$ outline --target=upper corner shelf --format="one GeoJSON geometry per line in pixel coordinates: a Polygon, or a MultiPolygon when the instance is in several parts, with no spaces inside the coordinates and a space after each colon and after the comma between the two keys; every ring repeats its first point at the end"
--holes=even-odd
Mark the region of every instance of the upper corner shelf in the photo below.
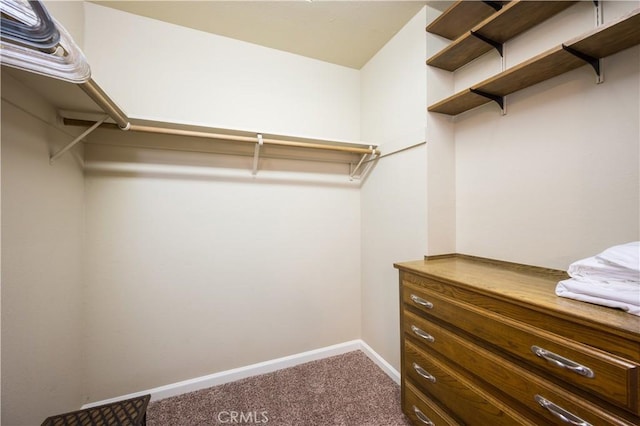
{"type": "Polygon", "coordinates": [[[510,39],[522,33],[576,3],[575,1],[526,1],[516,0],[507,4],[498,12],[490,16],[470,30],[459,37],[446,48],[442,50],[427,60],[427,65],[450,71],[454,71],[494,48],[503,44],[510,39]]]}
{"type": "Polygon", "coordinates": [[[631,47],[640,44],[640,9],[637,9],[618,19],[600,27],[545,52],[430,106],[427,111],[441,113],[449,115],[456,115],[495,100],[500,102],[504,96],[585,65],[585,56],[594,59],[604,58],[631,47]],[[581,58],[571,51],[580,53],[581,58]]]}
{"type": "Polygon", "coordinates": [[[566,42],[564,45],[591,57],[600,58],[606,57],[636,45],[640,44],[640,7],[612,22],[596,28],[580,36],[566,42]]]}
{"type": "Polygon", "coordinates": [[[456,39],[482,21],[493,14],[503,6],[508,1],[472,1],[458,0],[447,9],[426,28],[427,32],[441,36],[451,40],[456,39]]]}

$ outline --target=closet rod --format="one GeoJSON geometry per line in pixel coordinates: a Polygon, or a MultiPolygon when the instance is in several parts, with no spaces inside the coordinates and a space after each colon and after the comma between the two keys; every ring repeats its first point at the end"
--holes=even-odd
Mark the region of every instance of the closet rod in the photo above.
{"type": "Polygon", "coordinates": [[[129,118],[126,115],[115,103],[98,85],[93,79],[89,79],[87,82],[79,84],[80,88],[107,114],[115,121],[121,130],[128,130],[130,126],[129,118]]]}
{"type": "MultiPolygon", "coordinates": [[[[213,133],[171,128],[149,126],[130,124],[129,131],[169,135],[180,136],[184,136],[240,142],[257,143],[256,136],[247,136],[213,133]]],[[[335,144],[326,144],[311,142],[305,142],[263,138],[263,144],[277,145],[282,146],[308,148],[363,154],[368,154],[379,155],[379,150],[375,148],[363,147],[343,146],[335,144]]],[[[69,119],[65,118],[64,125],[78,125],[85,126],[93,123],[82,120],[69,119]]],[[[99,127],[108,128],[116,128],[113,124],[104,123],[99,127]]]]}

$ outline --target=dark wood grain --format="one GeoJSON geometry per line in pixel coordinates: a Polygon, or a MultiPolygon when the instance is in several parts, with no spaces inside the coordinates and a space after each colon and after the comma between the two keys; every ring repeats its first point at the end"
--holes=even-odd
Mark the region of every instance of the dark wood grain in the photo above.
{"type": "Polygon", "coordinates": [[[576,3],[569,1],[512,1],[504,6],[501,10],[493,14],[469,31],[463,34],[445,48],[426,61],[428,65],[440,68],[449,71],[454,71],[493,49],[491,45],[481,40],[471,33],[474,32],[497,43],[502,44],[576,3]]]}
{"type": "Polygon", "coordinates": [[[418,408],[422,414],[424,414],[428,420],[433,422],[435,425],[452,426],[457,426],[461,424],[452,417],[448,413],[425,397],[419,390],[410,383],[406,383],[406,397],[404,400],[403,410],[412,421],[415,424],[424,424],[424,421],[418,418],[415,412],[414,407],[418,408]]]}
{"type": "MultiPolygon", "coordinates": [[[[636,411],[638,403],[638,391],[629,394],[629,389],[633,383],[637,383],[640,369],[633,361],[613,356],[608,353],[545,331],[522,322],[486,311],[473,305],[460,302],[453,294],[438,289],[432,292],[413,285],[406,280],[403,284],[405,291],[404,303],[410,305],[409,293],[417,293],[434,304],[434,308],[424,312],[473,336],[495,346],[528,363],[566,381],[575,386],[589,389],[617,405],[636,411]],[[561,369],[536,356],[530,349],[533,345],[539,346],[593,369],[597,373],[595,378],[587,378],[565,369],[561,369]]],[[[410,327],[410,321],[405,321],[405,333],[410,327]]],[[[411,316],[413,322],[421,322],[415,316],[411,316]]]]}
{"type": "Polygon", "coordinates": [[[544,419],[543,423],[552,422],[556,420],[551,413],[544,409],[535,401],[534,396],[540,394],[592,424],[609,424],[633,426],[632,419],[614,415],[587,400],[583,395],[578,396],[516,364],[509,361],[484,348],[469,341],[434,323],[420,323],[435,339],[433,343],[425,344],[421,342],[404,344],[408,353],[415,350],[427,357],[440,357],[447,362],[455,362],[453,368],[457,371],[464,371],[478,387],[491,387],[490,392],[502,395],[503,399],[512,401],[511,406],[521,404],[544,419]]]}
{"type": "Polygon", "coordinates": [[[477,424],[467,417],[469,411],[480,412],[484,409],[467,392],[477,393],[489,406],[482,415],[503,417],[492,411],[503,404],[512,408],[524,419],[544,424],[554,421],[555,417],[534,400],[531,393],[540,394],[593,425],[640,425],[640,318],[622,311],[559,297],[554,292],[558,280],[568,277],[564,271],[458,254],[447,254],[395,265],[400,271],[402,362],[401,369],[403,390],[409,381],[417,385],[423,396],[453,417],[469,424],[477,424]],[[539,357],[531,349],[535,345],[594,371],[594,377],[587,377],[539,357]],[[411,367],[414,359],[419,359],[443,377],[445,390],[434,391],[411,367]],[[423,333],[429,334],[433,339],[421,337],[423,333]],[[417,327],[422,333],[416,333],[412,326],[417,327]]]}
{"type": "MultiPolygon", "coordinates": [[[[496,12],[494,8],[481,1],[469,1],[459,0],[454,3],[430,24],[426,28],[427,32],[441,36],[451,40],[455,39],[489,16],[496,12]]],[[[507,3],[505,2],[496,2],[499,3],[507,3]]]]}
{"type": "Polygon", "coordinates": [[[428,107],[428,111],[441,113],[449,115],[457,115],[491,101],[473,93],[472,90],[478,90],[494,95],[503,97],[588,64],[583,60],[565,50],[563,45],[584,53],[596,59],[600,59],[636,45],[640,44],[640,9],[637,9],[619,19],[588,32],[577,38],[568,41],[506,70],[471,87],[458,92],[428,107]]]}
{"type": "Polygon", "coordinates": [[[455,407],[454,412],[466,425],[493,425],[497,426],[528,425],[537,425],[541,423],[534,417],[529,417],[518,411],[478,386],[471,380],[435,357],[427,355],[409,341],[405,341],[404,349],[407,357],[405,368],[408,372],[408,377],[427,395],[440,401],[447,407],[455,407]],[[418,375],[412,366],[414,362],[435,377],[435,383],[429,381],[418,375]]]}
{"type": "Polygon", "coordinates": [[[576,50],[596,58],[601,58],[612,55],[626,49],[640,44],[640,8],[639,8],[601,27],[595,29],[575,39],[567,41],[564,44],[576,50]]]}

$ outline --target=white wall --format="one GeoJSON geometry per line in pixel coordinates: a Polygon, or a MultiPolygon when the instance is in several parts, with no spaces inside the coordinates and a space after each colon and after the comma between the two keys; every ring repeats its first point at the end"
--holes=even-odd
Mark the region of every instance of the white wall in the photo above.
{"type": "MultiPolygon", "coordinates": [[[[360,338],[360,193],[357,185],[349,184],[346,165],[338,171],[324,167],[307,179],[295,173],[274,174],[274,161],[263,161],[256,179],[251,177],[251,157],[241,158],[91,145],[86,147],[87,259],[86,265],[87,401],[95,401],[360,338]],[[113,167],[125,164],[128,172],[113,172],[113,167]]],[[[358,71],[131,15],[92,4],[86,4],[85,49],[96,79],[130,115],[176,122],[188,122],[226,128],[259,129],[277,133],[347,140],[359,140],[360,88],[358,71]]],[[[98,131],[90,137],[94,144],[116,143],[122,132],[98,131]]]]}
{"type": "MultiPolygon", "coordinates": [[[[452,253],[456,253],[456,216],[455,155],[454,124],[449,116],[429,113],[426,118],[427,164],[428,175],[426,193],[427,211],[426,215],[427,223],[427,255],[434,255],[452,253]]],[[[426,94],[427,105],[430,105],[453,93],[455,80],[453,74],[437,68],[426,66],[427,85],[426,94]]],[[[443,38],[426,32],[426,58],[431,57],[446,46],[450,42],[443,38]]],[[[440,15],[441,11],[427,7],[427,23],[431,22],[440,15]]]]}
{"type": "MultiPolygon", "coordinates": [[[[400,366],[398,274],[392,263],[423,257],[426,251],[426,160],[425,145],[380,159],[362,187],[362,338],[398,370],[400,366]]],[[[426,22],[426,8],[424,8],[362,68],[362,115],[361,122],[363,139],[379,143],[383,155],[425,140],[426,78],[424,64],[426,48],[424,30],[426,22]]]]}
{"type": "MultiPolygon", "coordinates": [[[[495,104],[485,106],[458,116],[455,121],[456,174],[457,250],[463,253],[563,269],[572,261],[595,254],[607,247],[639,238],[640,190],[638,166],[640,136],[639,67],[639,48],[635,47],[604,59],[605,83],[596,86],[594,72],[588,65],[507,97],[507,116],[501,116],[495,104]]],[[[508,67],[582,33],[594,25],[592,2],[582,2],[506,44],[508,67]]],[[[638,6],[640,2],[604,2],[605,21],[613,19],[638,6]]],[[[489,61],[484,60],[457,71],[454,78],[469,81],[483,74],[489,61]]]]}
{"type": "Polygon", "coordinates": [[[48,416],[76,409],[81,405],[84,380],[84,345],[82,339],[82,288],[83,236],[83,171],[77,157],[82,152],[70,153],[51,166],[48,161],[50,152],[69,142],[72,137],[52,127],[54,110],[3,70],[2,77],[2,292],[2,425],[38,425],[48,416]]]}
{"type": "Polygon", "coordinates": [[[96,80],[120,105],[132,117],[197,124],[216,127],[309,137],[354,141],[359,140],[359,71],[235,40],[145,18],[93,4],[86,3],[85,50],[96,80]]]}
{"type": "MultiPolygon", "coordinates": [[[[357,187],[197,176],[175,176],[170,165],[165,165],[166,173],[124,173],[90,172],[86,179],[87,226],[87,311],[88,401],[99,400],[355,339],[360,337],[360,197],[357,187]]],[[[124,154],[117,148],[87,147],[87,161],[117,161],[124,154]]],[[[171,164],[207,166],[207,154],[171,154],[171,164]]]]}

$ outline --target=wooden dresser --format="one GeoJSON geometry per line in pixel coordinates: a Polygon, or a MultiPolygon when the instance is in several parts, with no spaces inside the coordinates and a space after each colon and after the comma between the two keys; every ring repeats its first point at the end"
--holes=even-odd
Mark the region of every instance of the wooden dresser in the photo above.
{"type": "Polygon", "coordinates": [[[400,276],[401,349],[402,353],[401,384],[403,410],[416,425],[477,425],[486,426],[509,425],[640,425],[640,317],[616,310],[555,296],[554,290],[558,281],[567,277],[564,272],[462,255],[433,256],[424,260],[395,264],[400,276]]]}

